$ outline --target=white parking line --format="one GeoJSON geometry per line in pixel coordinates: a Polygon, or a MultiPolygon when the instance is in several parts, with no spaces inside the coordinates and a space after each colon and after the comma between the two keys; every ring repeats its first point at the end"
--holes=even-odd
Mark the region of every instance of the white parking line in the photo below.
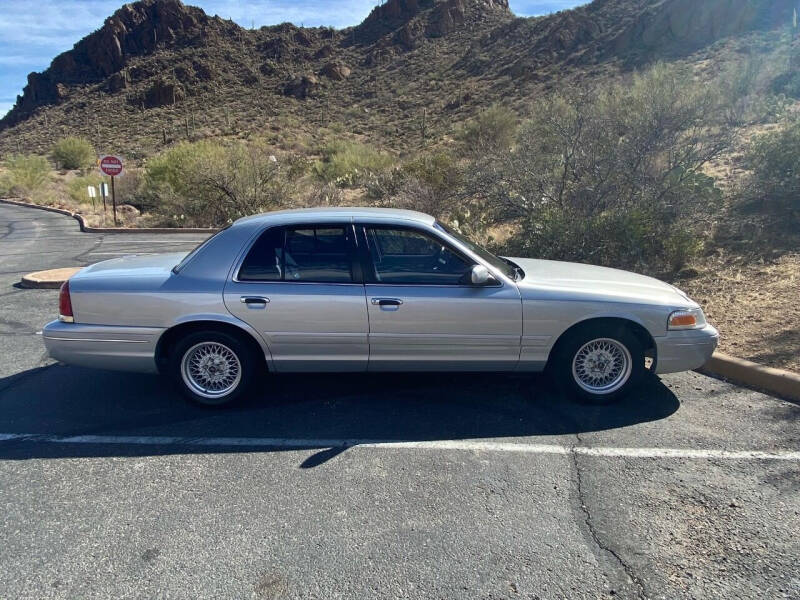
{"type": "Polygon", "coordinates": [[[197,243],[203,242],[207,238],[197,239],[183,239],[161,240],[136,240],[121,238],[110,239],[106,238],[101,243],[101,245],[116,244],[174,244],[197,243]]]}
{"type": "Polygon", "coordinates": [[[132,250],[127,252],[122,250],[115,252],[90,252],[89,254],[93,256],[118,256],[122,257],[128,255],[135,255],[139,256],[154,255],[158,253],[144,252],[137,252],[132,250]]]}
{"type": "Polygon", "coordinates": [[[363,448],[444,450],[562,455],[573,454],[604,457],[694,459],[719,460],[769,460],[800,461],[800,451],[788,450],[763,451],[759,450],[725,450],[715,449],[571,446],[548,444],[533,444],[514,442],[492,442],[472,440],[403,441],[389,440],[263,438],[229,437],[128,436],[85,435],[73,436],[62,436],[42,434],[0,433],[0,441],[15,441],[39,443],[109,445],[133,445],[178,446],[219,448],[232,447],[244,447],[278,449],[314,449],[359,447],[363,448]]]}

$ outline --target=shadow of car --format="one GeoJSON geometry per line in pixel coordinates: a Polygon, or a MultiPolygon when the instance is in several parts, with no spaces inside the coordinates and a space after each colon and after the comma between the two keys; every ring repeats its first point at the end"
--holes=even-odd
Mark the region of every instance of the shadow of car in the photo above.
{"type": "MultiPolygon", "coordinates": [[[[414,441],[513,438],[532,436],[559,436],[612,429],[665,418],[678,410],[679,400],[655,377],[649,378],[636,393],[615,405],[602,407],[565,402],[543,376],[453,373],[276,375],[264,379],[261,391],[237,406],[221,412],[184,403],[168,383],[160,377],[102,371],[54,365],[0,380],[0,421],[0,433],[58,436],[137,436],[181,438],[294,439],[293,447],[328,448],[320,441],[331,440],[357,440],[414,441]]],[[[271,450],[239,443],[235,448],[166,444],[80,444],[38,443],[33,439],[0,442],[0,458],[51,458],[71,456],[135,456],[180,453],[239,452],[271,450]]]]}

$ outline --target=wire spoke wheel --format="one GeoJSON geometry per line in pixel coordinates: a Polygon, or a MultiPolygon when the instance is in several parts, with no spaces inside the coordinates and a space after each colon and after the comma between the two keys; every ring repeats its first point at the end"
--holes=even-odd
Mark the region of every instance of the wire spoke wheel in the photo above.
{"type": "Polygon", "coordinates": [[[214,341],[197,343],[184,352],[181,362],[181,373],[184,383],[195,393],[202,397],[211,399],[223,397],[233,392],[239,384],[242,378],[242,365],[237,354],[224,344],[214,341]]]}
{"type": "Polygon", "coordinates": [[[610,394],[622,388],[631,376],[632,368],[632,362],[631,355],[627,347],[618,341],[610,338],[597,338],[586,343],[577,350],[572,362],[572,375],[577,385],[588,393],[600,395],[610,394]]]}

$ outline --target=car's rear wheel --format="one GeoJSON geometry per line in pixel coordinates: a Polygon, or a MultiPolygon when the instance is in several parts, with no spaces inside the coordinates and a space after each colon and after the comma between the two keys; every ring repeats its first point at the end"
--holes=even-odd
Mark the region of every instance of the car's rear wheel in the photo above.
{"type": "Polygon", "coordinates": [[[639,385],[645,372],[645,360],[643,347],[636,336],[623,326],[611,325],[592,325],[576,330],[559,342],[552,367],[555,379],[562,391],[573,398],[594,403],[607,403],[622,397],[639,385]]]}
{"type": "Polygon", "coordinates": [[[196,403],[207,406],[220,406],[228,404],[244,395],[250,387],[254,378],[255,360],[249,347],[238,337],[219,331],[198,331],[189,334],[176,343],[170,355],[170,371],[173,379],[187,398],[196,403]]]}

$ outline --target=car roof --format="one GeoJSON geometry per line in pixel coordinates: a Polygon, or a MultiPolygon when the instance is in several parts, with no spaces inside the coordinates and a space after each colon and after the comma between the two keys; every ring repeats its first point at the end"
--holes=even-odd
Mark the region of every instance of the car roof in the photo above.
{"type": "Polygon", "coordinates": [[[403,209],[362,207],[322,207],[318,208],[294,209],[277,211],[259,214],[242,218],[236,221],[234,225],[245,224],[270,224],[289,223],[295,219],[304,221],[319,220],[323,221],[328,218],[337,217],[337,218],[350,217],[354,219],[373,218],[406,220],[431,225],[435,222],[435,218],[425,213],[403,209]]]}

